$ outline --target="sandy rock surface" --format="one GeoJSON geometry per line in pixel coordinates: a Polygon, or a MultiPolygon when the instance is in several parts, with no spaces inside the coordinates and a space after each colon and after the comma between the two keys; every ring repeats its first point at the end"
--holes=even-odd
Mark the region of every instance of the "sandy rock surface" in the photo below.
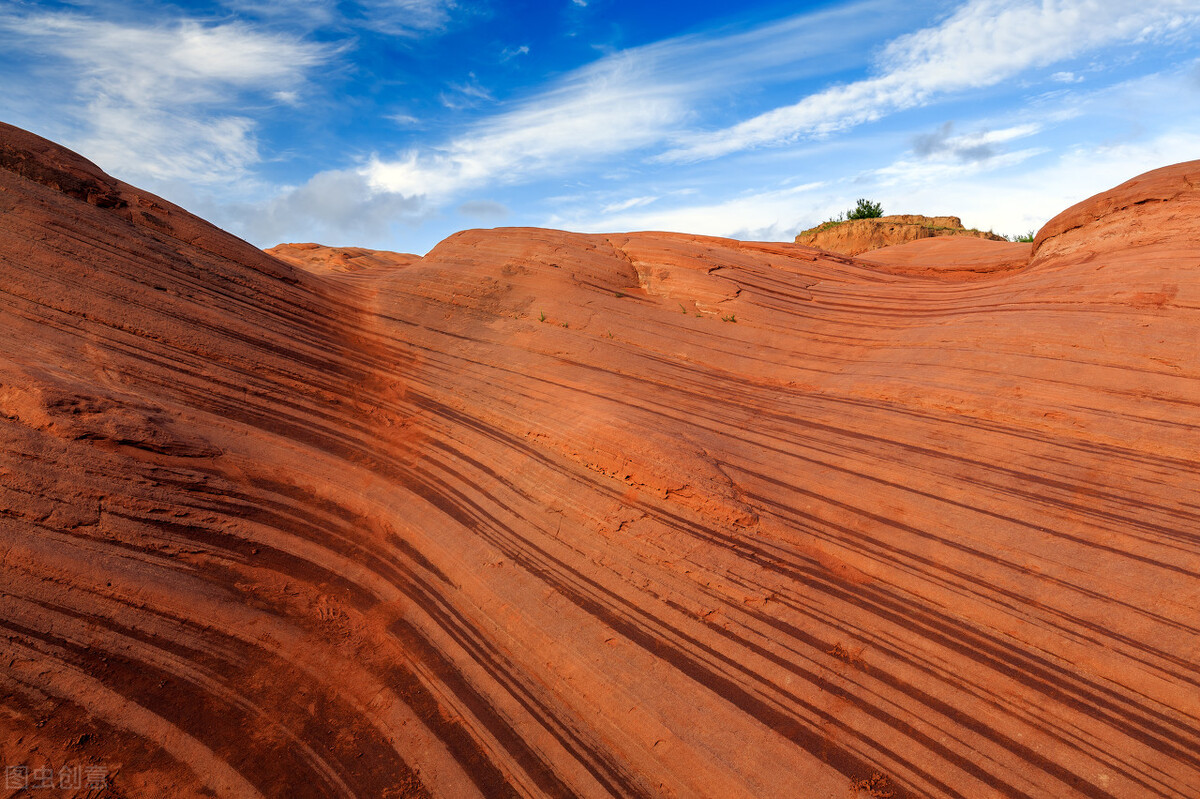
{"type": "Polygon", "coordinates": [[[848,220],[836,223],[825,223],[795,236],[796,243],[846,255],[857,255],[882,248],[919,240],[941,237],[964,237],[1002,242],[1007,240],[994,233],[965,228],[959,218],[952,216],[893,215],[874,218],[848,220]]]}
{"type": "Polygon", "coordinates": [[[976,240],[918,242],[858,260],[802,246],[655,233],[588,235],[525,228],[459,232],[422,257],[291,244],[274,258],[32,135],[0,126],[0,764],[104,767],[108,786],[88,797],[360,797],[649,796],[706,797],[1193,797],[1200,780],[1200,206],[1196,162],[1160,170],[1079,205],[1045,227],[1033,247],[976,240]]]}
{"type": "Polygon", "coordinates": [[[399,253],[353,247],[332,247],[311,243],[288,243],[269,248],[266,252],[281,260],[310,271],[321,271],[350,272],[370,268],[399,267],[406,266],[420,260],[420,256],[407,253],[399,253]]]}

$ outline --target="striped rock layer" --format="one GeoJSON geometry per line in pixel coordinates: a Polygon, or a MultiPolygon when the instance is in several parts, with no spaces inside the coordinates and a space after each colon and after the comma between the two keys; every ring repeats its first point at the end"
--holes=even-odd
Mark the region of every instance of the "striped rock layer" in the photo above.
{"type": "Polygon", "coordinates": [[[123,797],[1196,797],[1200,784],[1200,161],[1155,171],[1065,211],[1027,245],[964,239],[919,241],[856,260],[799,246],[659,233],[588,235],[530,229],[460,232],[423,257],[292,245],[272,257],[30,133],[0,128],[0,765],[33,769],[77,764],[105,769],[107,787],[76,795],[123,797]]]}

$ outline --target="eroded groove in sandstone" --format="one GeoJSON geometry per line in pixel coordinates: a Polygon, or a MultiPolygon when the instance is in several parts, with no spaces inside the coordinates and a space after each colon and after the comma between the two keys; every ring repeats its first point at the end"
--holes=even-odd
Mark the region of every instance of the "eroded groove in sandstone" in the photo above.
{"type": "Polygon", "coordinates": [[[1200,780],[1198,388],[1200,213],[1194,162],[1152,173],[1063,213],[1030,248],[971,239],[921,240],[856,260],[789,244],[758,244],[671,234],[580,235],[541,230],[463,231],[424,257],[289,244],[274,259],[32,135],[3,127],[0,165],[0,574],[0,758],[5,764],[87,762],[110,766],[114,791],[130,796],[850,796],[885,783],[898,796],[1190,796],[1200,780]]]}

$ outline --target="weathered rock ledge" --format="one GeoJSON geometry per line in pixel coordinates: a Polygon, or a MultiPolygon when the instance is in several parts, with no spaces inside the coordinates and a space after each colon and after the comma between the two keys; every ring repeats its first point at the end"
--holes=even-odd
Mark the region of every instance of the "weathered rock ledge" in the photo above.
{"type": "Polygon", "coordinates": [[[1004,237],[992,233],[964,227],[960,218],[953,216],[894,215],[875,218],[848,220],[840,222],[825,222],[796,236],[796,243],[847,255],[855,255],[884,247],[922,239],[947,236],[963,236],[1004,242],[1004,237]]]}

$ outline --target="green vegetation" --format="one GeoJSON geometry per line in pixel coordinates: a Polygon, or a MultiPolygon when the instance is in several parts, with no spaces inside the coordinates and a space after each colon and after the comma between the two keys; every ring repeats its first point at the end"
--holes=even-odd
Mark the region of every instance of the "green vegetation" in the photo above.
{"type": "Polygon", "coordinates": [[[879,218],[884,214],[881,203],[871,201],[861,197],[854,208],[838,214],[835,218],[828,220],[809,230],[803,231],[801,235],[808,235],[822,232],[838,225],[846,221],[860,219],[879,218]]]}
{"type": "Polygon", "coordinates": [[[1036,236],[1037,230],[1031,230],[1026,233],[1006,237],[1011,241],[1016,242],[1024,242],[1026,243],[1033,242],[1036,236]]]}
{"type": "Polygon", "coordinates": [[[826,221],[815,228],[805,231],[806,234],[813,233],[819,233],[836,226],[845,221],[844,213],[838,216],[838,218],[826,221]]]}
{"type": "Polygon", "coordinates": [[[546,316],[544,312],[540,312],[539,315],[539,321],[541,322],[545,322],[546,320],[546,316]]]}
{"type": "Polygon", "coordinates": [[[881,204],[877,202],[873,202],[866,199],[861,198],[857,200],[856,207],[845,214],[847,220],[878,218],[883,215],[883,210],[881,204]]]}
{"type": "Polygon", "coordinates": [[[736,316],[733,314],[721,317],[722,321],[729,322],[736,322],[736,316]]]}

